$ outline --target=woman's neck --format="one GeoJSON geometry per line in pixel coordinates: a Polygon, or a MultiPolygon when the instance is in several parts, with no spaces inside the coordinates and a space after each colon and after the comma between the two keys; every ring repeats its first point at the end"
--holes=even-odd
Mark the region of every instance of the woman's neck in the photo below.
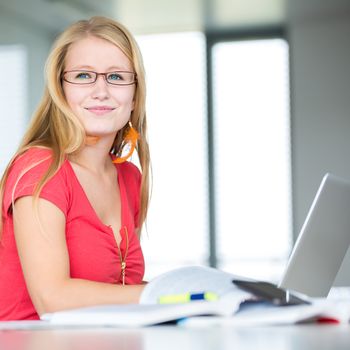
{"type": "Polygon", "coordinates": [[[110,139],[103,138],[99,138],[95,144],[91,143],[85,145],[83,149],[79,153],[69,156],[69,160],[74,163],[97,174],[102,174],[108,171],[114,166],[111,160],[110,151],[113,140],[112,142],[110,139]]]}

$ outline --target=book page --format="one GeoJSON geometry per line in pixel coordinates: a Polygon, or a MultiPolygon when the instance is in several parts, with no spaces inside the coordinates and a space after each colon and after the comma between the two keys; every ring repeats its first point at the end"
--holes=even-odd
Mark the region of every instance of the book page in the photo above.
{"type": "Polygon", "coordinates": [[[231,299],[229,303],[213,302],[200,301],[178,304],[147,304],[109,305],[100,305],[98,306],[74,309],[45,314],[41,316],[41,322],[58,325],[67,325],[82,326],[86,325],[95,326],[145,326],[157,324],[165,322],[173,321],[187,317],[203,315],[218,315],[229,316],[233,315],[237,308],[231,299]]]}
{"type": "Polygon", "coordinates": [[[250,295],[247,293],[243,292],[233,285],[232,280],[235,278],[243,278],[213,268],[200,266],[191,266],[187,267],[184,267],[167,272],[150,281],[146,286],[141,296],[140,303],[143,304],[157,304],[159,297],[169,295],[174,295],[186,293],[191,293],[214,292],[219,298],[229,294],[235,294],[241,299],[250,295]]]}

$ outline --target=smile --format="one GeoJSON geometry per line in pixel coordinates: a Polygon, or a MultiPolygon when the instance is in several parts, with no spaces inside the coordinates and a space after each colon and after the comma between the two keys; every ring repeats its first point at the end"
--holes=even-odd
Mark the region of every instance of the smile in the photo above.
{"type": "Polygon", "coordinates": [[[95,114],[100,115],[108,113],[114,110],[115,108],[108,106],[93,106],[91,107],[86,107],[85,109],[95,114]]]}

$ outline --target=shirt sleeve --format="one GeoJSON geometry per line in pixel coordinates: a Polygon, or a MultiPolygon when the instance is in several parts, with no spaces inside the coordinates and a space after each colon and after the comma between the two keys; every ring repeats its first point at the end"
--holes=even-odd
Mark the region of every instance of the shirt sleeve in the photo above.
{"type": "MultiPolygon", "coordinates": [[[[9,172],[4,191],[3,214],[5,216],[12,214],[12,206],[15,202],[18,199],[25,196],[33,196],[40,181],[45,174],[52,162],[52,151],[45,149],[34,148],[29,150],[22,155],[16,158],[9,172]]],[[[39,197],[49,201],[59,208],[64,214],[66,217],[68,209],[69,193],[67,183],[67,176],[62,166],[51,179],[49,179],[40,192],[39,197]]]]}

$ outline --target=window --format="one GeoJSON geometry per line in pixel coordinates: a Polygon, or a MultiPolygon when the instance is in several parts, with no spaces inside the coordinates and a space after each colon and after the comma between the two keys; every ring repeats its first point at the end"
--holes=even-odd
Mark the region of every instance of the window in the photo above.
{"type": "Polygon", "coordinates": [[[153,178],[153,189],[147,224],[147,230],[143,233],[142,244],[146,260],[146,278],[175,267],[187,264],[207,264],[208,237],[207,210],[206,116],[205,93],[205,44],[204,35],[200,33],[178,33],[142,36],[137,38],[144,58],[147,78],[147,110],[153,178]]]}
{"type": "Polygon", "coordinates": [[[231,41],[214,44],[212,52],[213,72],[214,146],[216,208],[217,266],[244,276],[267,279],[278,279],[281,274],[290,250],[291,236],[291,192],[289,103],[288,44],[282,39],[231,41]]]}
{"type": "Polygon", "coordinates": [[[0,161],[0,174],[2,174],[8,162],[13,155],[19,144],[21,138],[22,138],[27,110],[27,96],[26,51],[24,47],[15,45],[0,46],[0,104],[2,107],[0,122],[1,156],[0,161]]]}
{"type": "Polygon", "coordinates": [[[214,242],[216,246],[216,262],[218,267],[236,274],[271,280],[277,280],[281,274],[290,250],[291,242],[291,192],[289,100],[288,44],[282,39],[269,39],[219,42],[211,46],[213,106],[213,124],[207,124],[206,68],[205,37],[200,33],[178,33],[141,36],[137,37],[145,62],[148,89],[147,106],[150,145],[153,171],[153,190],[146,230],[143,234],[142,243],[146,260],[146,279],[178,266],[189,264],[209,264],[210,249],[209,216],[214,216],[214,242]],[[214,135],[213,150],[214,183],[208,178],[208,128],[213,128],[210,132],[214,135]],[[215,194],[214,213],[209,213],[208,197],[213,184],[215,194]]]}

